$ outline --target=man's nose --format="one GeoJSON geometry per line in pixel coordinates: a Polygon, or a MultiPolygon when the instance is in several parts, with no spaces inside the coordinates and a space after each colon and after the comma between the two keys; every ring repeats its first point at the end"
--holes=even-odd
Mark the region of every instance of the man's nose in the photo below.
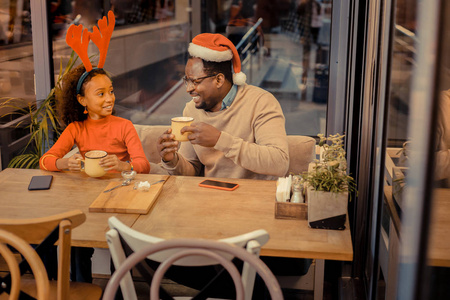
{"type": "Polygon", "coordinates": [[[194,82],[188,81],[186,85],[186,90],[188,93],[194,90],[195,90],[195,85],[192,83],[194,82]]]}

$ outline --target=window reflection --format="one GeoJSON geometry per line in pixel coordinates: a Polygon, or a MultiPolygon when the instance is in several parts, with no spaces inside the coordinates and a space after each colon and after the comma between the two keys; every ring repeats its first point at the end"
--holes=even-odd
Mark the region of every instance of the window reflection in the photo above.
{"type": "MultiPolygon", "coordinates": [[[[18,99],[14,104],[18,107],[27,107],[29,103],[34,103],[36,99],[34,91],[34,67],[32,41],[30,5],[30,0],[16,1],[18,0],[11,0],[7,1],[0,1],[0,104],[10,98],[18,99]]],[[[28,119],[11,107],[0,107],[0,148],[1,152],[0,163],[1,168],[5,168],[11,158],[20,153],[28,141],[22,138],[30,133],[26,126],[28,119]]]]}
{"type": "MultiPolygon", "coordinates": [[[[72,2],[72,10],[62,27],[56,22],[62,18],[54,15],[53,22],[53,28],[62,28],[59,33],[62,37],[54,36],[53,43],[55,75],[59,72],[60,59],[65,65],[71,52],[64,39],[68,26],[72,23],[79,23],[88,28],[92,28],[103,15],[105,11],[112,10],[116,18],[116,27],[110,43],[105,69],[111,73],[114,83],[116,98],[115,110],[117,115],[128,119],[137,124],[161,124],[170,123],[170,118],[180,114],[188,97],[174,97],[174,89],[179,83],[184,72],[184,67],[190,27],[187,9],[189,4],[189,0],[118,0],[106,1],[78,0],[72,2]]],[[[93,45],[89,45],[89,54],[94,65],[98,58],[98,49],[93,45]]]]}
{"type": "MultiPolygon", "coordinates": [[[[415,25],[416,15],[415,6],[416,8],[415,0],[398,0],[396,6],[395,11],[394,32],[392,50],[392,56],[388,114],[387,131],[387,146],[385,158],[385,169],[386,185],[390,187],[385,189],[386,197],[388,204],[393,208],[391,214],[395,220],[399,220],[402,212],[403,197],[404,193],[409,163],[409,153],[408,126],[411,85],[415,63],[416,43],[415,25]]],[[[400,224],[394,224],[399,228],[400,224]]]]}
{"type": "Polygon", "coordinates": [[[23,1],[12,0],[8,1],[0,1],[0,46],[7,45],[17,44],[31,41],[31,24],[30,1],[23,1]]]}
{"type": "MultiPolygon", "coordinates": [[[[440,26],[441,32],[441,41],[437,66],[438,68],[438,91],[435,93],[438,98],[438,104],[435,133],[436,134],[435,155],[434,188],[430,202],[432,206],[430,221],[429,238],[427,253],[428,260],[427,261],[428,267],[426,270],[429,281],[429,288],[423,298],[432,299],[450,299],[450,290],[447,285],[450,281],[450,237],[448,229],[450,228],[450,58],[448,54],[450,50],[450,21],[444,17],[440,26]]],[[[443,7],[444,15],[450,13],[450,3],[444,0],[443,7]]]]}
{"type": "Polygon", "coordinates": [[[155,22],[173,19],[175,12],[175,0],[114,0],[111,2],[113,11],[114,11],[117,17],[117,26],[133,24],[155,22]]]}
{"type": "Polygon", "coordinates": [[[261,18],[262,22],[258,29],[262,33],[262,38],[251,58],[243,59],[243,70],[247,75],[247,82],[261,87],[274,94],[280,103],[286,118],[286,129],[288,134],[298,134],[314,136],[321,132],[325,132],[326,122],[326,104],[328,99],[331,14],[332,0],[220,0],[218,1],[205,1],[206,18],[202,23],[202,31],[224,34],[237,45],[248,29],[261,18]]]}

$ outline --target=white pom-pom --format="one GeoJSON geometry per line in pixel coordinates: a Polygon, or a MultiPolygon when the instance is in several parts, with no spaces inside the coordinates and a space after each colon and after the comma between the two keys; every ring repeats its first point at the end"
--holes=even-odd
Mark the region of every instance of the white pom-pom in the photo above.
{"type": "Polygon", "coordinates": [[[233,74],[233,83],[237,85],[242,85],[246,83],[246,75],[242,72],[237,73],[233,74]]]}

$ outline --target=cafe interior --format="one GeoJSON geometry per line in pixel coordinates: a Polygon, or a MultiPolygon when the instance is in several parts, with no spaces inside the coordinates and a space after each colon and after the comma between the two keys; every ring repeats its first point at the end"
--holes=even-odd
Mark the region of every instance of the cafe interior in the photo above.
{"type": "MultiPolygon", "coordinates": [[[[241,299],[450,299],[450,105],[450,1],[387,0],[1,0],[0,11],[0,299],[51,299],[177,299],[181,297],[241,299]],[[289,169],[284,178],[269,180],[168,175],[160,166],[161,159],[155,145],[159,136],[170,127],[172,118],[181,116],[186,103],[192,100],[183,83],[190,41],[200,33],[221,33],[235,44],[248,83],[273,93],[283,111],[289,147],[289,169]],[[57,114],[47,107],[64,71],[81,63],[66,42],[67,29],[74,24],[91,30],[111,10],[116,18],[105,65],[114,83],[115,115],[133,122],[151,167],[150,174],[108,172],[90,176],[86,157],[83,172],[53,172],[41,170],[34,160],[57,140],[57,114]],[[323,162],[321,138],[338,134],[342,136],[347,174],[353,178],[356,188],[347,190],[341,227],[313,225],[312,199],[299,183],[300,196],[291,190],[297,179],[319,161],[323,162]],[[80,252],[89,255],[87,280],[78,280],[80,252]],[[212,189],[199,185],[205,179],[234,183],[233,188],[212,189]],[[307,13],[317,22],[305,23],[302,7],[318,7],[307,13]],[[222,278],[205,271],[222,265],[222,278]],[[204,287],[197,287],[190,279],[208,278],[204,287]],[[305,39],[305,25],[314,29],[313,39],[305,39]],[[235,286],[219,289],[221,279],[235,286]],[[287,196],[279,189],[286,184],[287,196]],[[31,183],[38,185],[36,190],[30,190],[31,183]]],[[[91,42],[87,51],[92,62],[98,60],[98,48],[91,42]]]]}

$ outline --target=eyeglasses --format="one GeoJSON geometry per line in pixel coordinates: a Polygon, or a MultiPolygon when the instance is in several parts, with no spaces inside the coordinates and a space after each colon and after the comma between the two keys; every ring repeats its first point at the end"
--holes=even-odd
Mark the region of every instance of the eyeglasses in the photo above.
{"type": "Polygon", "coordinates": [[[191,84],[195,87],[197,87],[204,79],[216,76],[219,74],[212,74],[214,75],[210,75],[198,78],[189,78],[185,76],[182,78],[185,85],[187,87],[191,84]]]}

